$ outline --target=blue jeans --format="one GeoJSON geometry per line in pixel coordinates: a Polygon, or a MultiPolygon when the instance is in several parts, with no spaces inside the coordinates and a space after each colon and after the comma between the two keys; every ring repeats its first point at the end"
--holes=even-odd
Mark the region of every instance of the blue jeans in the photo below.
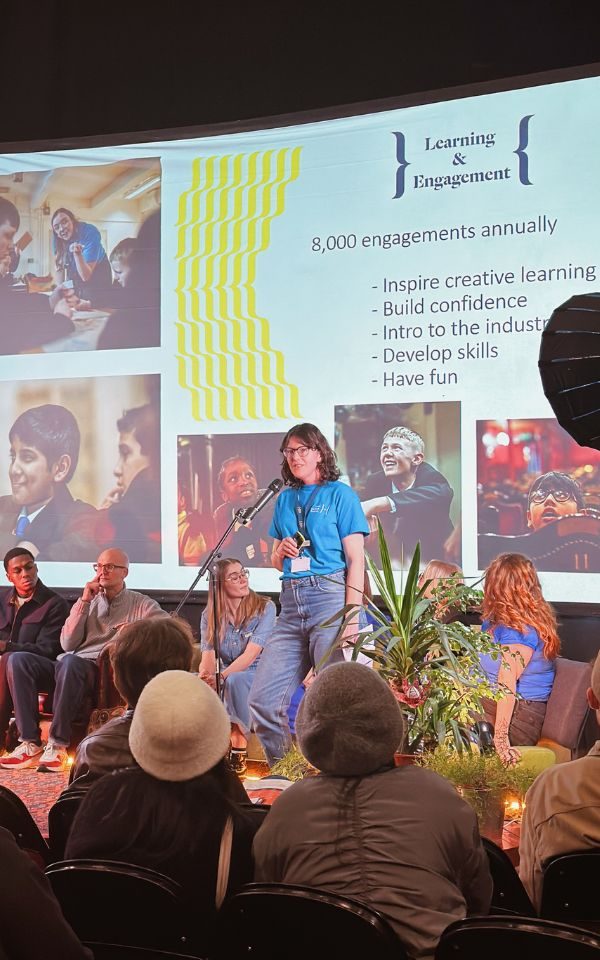
{"type": "Polygon", "coordinates": [[[249,705],[254,728],[260,740],[270,766],[283,756],[292,745],[287,712],[292,695],[312,666],[321,668],[330,663],[344,661],[342,650],[338,647],[329,653],[339,629],[341,620],[328,627],[322,623],[341,610],[345,603],[345,571],[341,570],[327,576],[310,576],[283,581],[281,596],[281,612],[276,624],[274,633],[261,654],[249,698],[249,705]],[[326,663],[320,662],[329,652],[326,663]]]}
{"type": "Polygon", "coordinates": [[[97,667],[94,661],[70,653],[57,661],[52,661],[37,654],[15,650],[9,657],[7,668],[7,679],[14,706],[15,718],[22,741],[39,742],[40,734],[38,708],[38,695],[40,691],[53,692],[53,718],[48,737],[59,746],[68,747],[71,739],[72,726],[79,712],[85,695],[94,692],[97,678],[97,667]]]}

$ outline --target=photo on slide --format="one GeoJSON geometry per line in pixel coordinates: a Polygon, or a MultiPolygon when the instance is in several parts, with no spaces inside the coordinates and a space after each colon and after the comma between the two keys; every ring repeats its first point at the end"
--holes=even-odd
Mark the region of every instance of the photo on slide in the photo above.
{"type": "Polygon", "coordinates": [[[160,377],[154,374],[80,379],[46,380],[0,383],[0,408],[3,412],[4,442],[0,444],[0,557],[14,546],[27,547],[39,561],[94,561],[103,549],[117,546],[126,552],[131,562],[159,563],[161,559],[160,457],[160,377]]]}
{"type": "MultiPolygon", "coordinates": [[[[246,434],[178,436],[178,530],[179,564],[197,566],[224,534],[237,511],[253,505],[272,481],[281,477],[280,434],[246,434]]],[[[269,532],[275,501],[274,496],[248,526],[233,526],[221,549],[221,555],[235,557],[246,567],[271,567],[272,538],[269,532]]]]}
{"type": "Polygon", "coordinates": [[[460,438],[460,402],[433,402],[427,403],[349,405],[335,407],[335,448],[342,475],[358,493],[372,532],[366,539],[366,549],[376,562],[380,563],[377,533],[377,519],[382,523],[394,568],[401,569],[410,565],[416,543],[420,544],[422,566],[434,558],[461,564],[461,527],[460,504],[461,475],[460,438]]]}
{"type": "Polygon", "coordinates": [[[527,555],[539,571],[600,572],[600,451],[579,446],[554,419],[483,420],[477,422],[478,542],[478,567],[483,570],[500,552],[515,552],[527,555]]]}
{"type": "Polygon", "coordinates": [[[0,176],[0,319],[3,333],[0,343],[0,354],[51,353],[153,346],[160,345],[160,159],[131,159],[115,163],[32,170],[0,176]]]}

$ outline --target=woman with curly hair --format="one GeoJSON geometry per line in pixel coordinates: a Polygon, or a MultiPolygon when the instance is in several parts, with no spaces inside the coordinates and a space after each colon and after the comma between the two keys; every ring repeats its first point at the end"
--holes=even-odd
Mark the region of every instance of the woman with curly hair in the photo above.
{"type": "Polygon", "coordinates": [[[489,565],[485,577],[482,626],[502,648],[501,656],[495,660],[488,656],[482,657],[482,665],[489,679],[504,692],[496,704],[488,700],[485,705],[486,719],[495,725],[494,745],[504,763],[513,764],[520,758],[519,751],[511,744],[534,745],[539,738],[555,674],[555,661],[560,645],[554,611],[544,599],[536,570],[530,559],[520,554],[501,554],[489,565]]]}
{"type": "MultiPolygon", "coordinates": [[[[319,429],[311,423],[302,423],[289,430],[281,444],[283,479],[287,486],[278,497],[270,530],[274,540],[271,558],[273,565],[282,572],[281,611],[274,634],[262,654],[250,695],[250,707],[256,729],[270,765],[285,754],[291,743],[287,709],[292,695],[311,667],[319,670],[326,661],[343,660],[341,645],[331,652],[339,627],[339,621],[325,627],[325,622],[341,611],[345,604],[362,605],[364,576],[364,538],[370,532],[358,496],[348,485],[340,482],[335,454],[319,429]]],[[[345,624],[343,640],[356,635],[359,621],[358,614],[345,624]]]]}

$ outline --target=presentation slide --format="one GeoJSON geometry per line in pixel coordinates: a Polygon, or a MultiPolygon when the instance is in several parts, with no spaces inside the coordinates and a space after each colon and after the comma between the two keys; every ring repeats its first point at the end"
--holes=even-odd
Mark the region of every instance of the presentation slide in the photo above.
{"type": "MultiPolygon", "coordinates": [[[[281,470],[281,437],[295,422],[316,422],[336,449],[343,480],[356,489],[369,522],[368,551],[378,561],[377,520],[383,525],[399,577],[420,541],[422,560],[450,559],[475,579],[497,553],[513,549],[535,559],[549,600],[597,602],[600,585],[600,452],[578,446],[558,424],[544,395],[537,364],[543,330],[554,310],[571,297],[598,291],[600,188],[595,160],[600,153],[600,78],[592,77],[319,121],[207,136],[157,140],[0,155],[0,315],[0,551],[22,543],[36,555],[44,581],[53,586],[77,586],[89,578],[96,555],[105,545],[120,545],[130,554],[132,587],[183,591],[240,508],[252,505],[281,470]]],[[[221,551],[250,567],[255,590],[278,590],[278,573],[270,566],[272,501],[247,527],[233,526],[221,551]]]]}

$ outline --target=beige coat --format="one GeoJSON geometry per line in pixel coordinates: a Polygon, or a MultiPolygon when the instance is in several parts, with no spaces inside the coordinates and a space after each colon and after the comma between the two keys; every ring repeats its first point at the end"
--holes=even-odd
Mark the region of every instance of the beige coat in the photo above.
{"type": "Polygon", "coordinates": [[[525,809],[521,829],[519,874],[536,909],[540,909],[544,866],[549,859],[562,854],[600,847],[600,741],[597,741],[586,757],[548,768],[540,774],[527,792],[525,809]]]}

